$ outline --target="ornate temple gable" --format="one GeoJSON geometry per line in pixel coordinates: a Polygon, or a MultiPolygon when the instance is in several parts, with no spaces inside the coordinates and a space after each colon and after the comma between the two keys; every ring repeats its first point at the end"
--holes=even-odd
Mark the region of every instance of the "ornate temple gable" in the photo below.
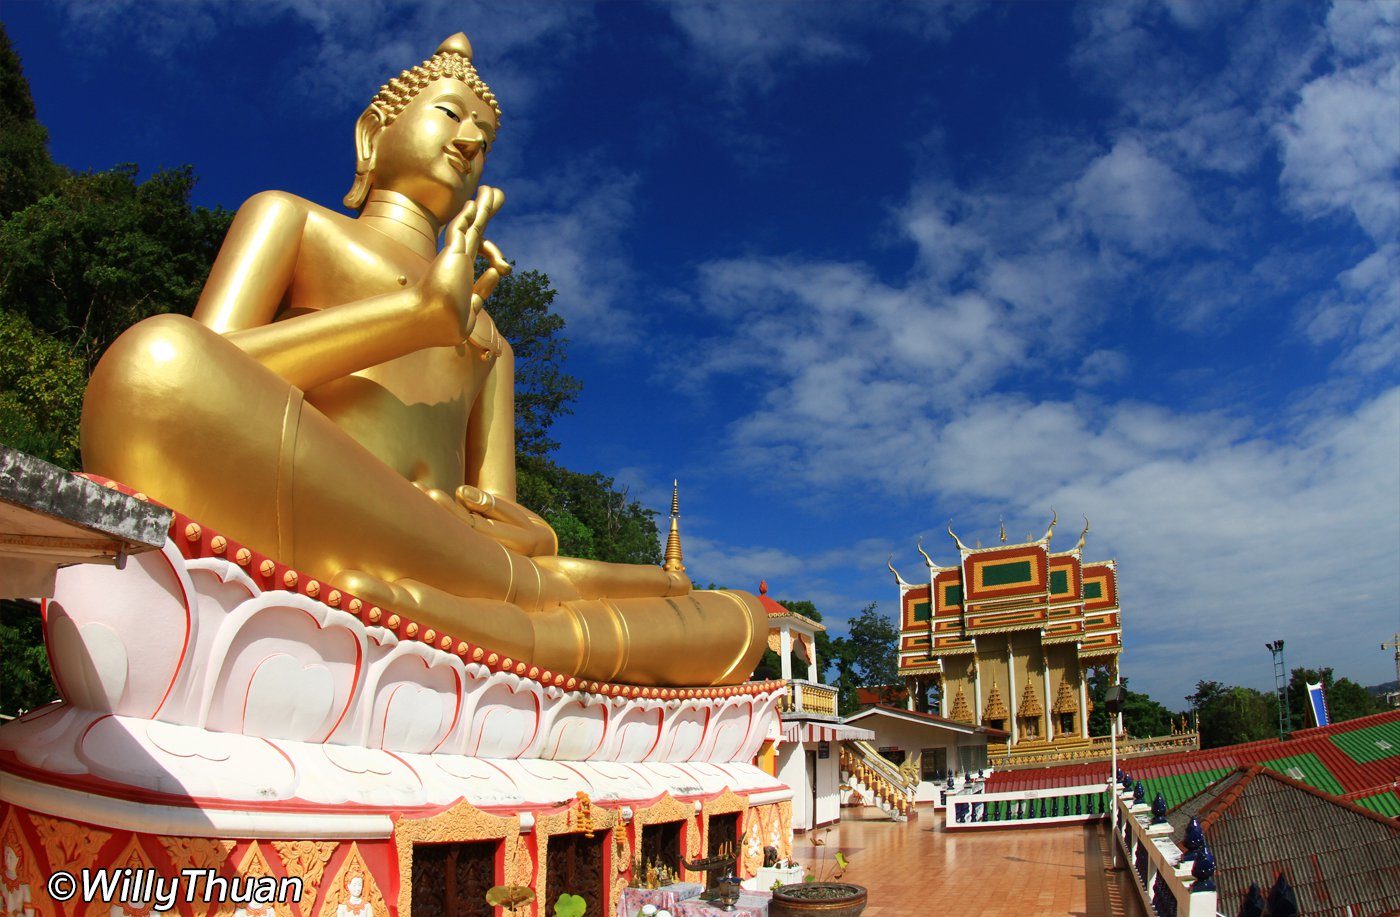
{"type": "Polygon", "coordinates": [[[950,712],[949,718],[955,721],[972,724],[974,720],[971,709],[961,685],[957,690],[950,712]]]}
{"type": "Polygon", "coordinates": [[[983,721],[996,720],[1007,720],[1010,714],[1001,695],[998,685],[994,681],[983,709],[983,721]]]}
{"type": "Polygon", "coordinates": [[[1052,710],[1056,714],[1073,714],[1078,713],[1078,699],[1076,695],[1076,686],[1071,684],[1069,678],[1065,678],[1060,681],[1055,701],[1052,710]]]}
{"type": "Polygon", "coordinates": [[[1122,634],[1121,615],[1119,609],[1116,576],[1116,561],[1109,560],[1095,563],[1086,563],[1083,568],[1084,592],[1084,632],[1079,651],[1080,658],[1117,655],[1122,649],[1122,634]]]}
{"type": "Polygon", "coordinates": [[[1044,712],[1038,692],[1035,687],[1033,682],[1029,682],[1024,687],[1019,704],[1017,706],[1017,715],[1021,717],[1040,717],[1044,712]]]}
{"type": "Polygon", "coordinates": [[[1083,565],[1083,593],[1086,613],[1108,609],[1116,609],[1118,605],[1116,578],[1116,562],[1112,560],[1083,565]]]}
{"type": "Polygon", "coordinates": [[[911,633],[915,632],[927,634],[932,616],[931,611],[929,586],[920,585],[901,590],[902,625],[901,629],[903,633],[911,633]]]}

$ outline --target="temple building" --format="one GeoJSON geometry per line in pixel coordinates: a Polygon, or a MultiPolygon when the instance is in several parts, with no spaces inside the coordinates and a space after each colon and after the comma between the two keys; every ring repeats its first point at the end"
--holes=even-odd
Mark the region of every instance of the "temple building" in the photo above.
{"type": "Polygon", "coordinates": [[[1123,640],[1114,560],[1084,562],[1083,556],[1088,524],[1072,549],[1057,553],[1050,550],[1055,520],[1040,539],[1007,545],[1003,525],[1000,542],[990,547],[968,547],[948,528],[959,557],[956,564],[941,567],[919,546],[928,568],[928,583],[907,583],[891,565],[900,593],[899,671],[908,690],[909,709],[924,709],[954,721],[1007,732],[1009,755],[1055,754],[1092,745],[1088,729],[1087,673],[1093,666],[1108,666],[1115,674],[1123,640]]]}

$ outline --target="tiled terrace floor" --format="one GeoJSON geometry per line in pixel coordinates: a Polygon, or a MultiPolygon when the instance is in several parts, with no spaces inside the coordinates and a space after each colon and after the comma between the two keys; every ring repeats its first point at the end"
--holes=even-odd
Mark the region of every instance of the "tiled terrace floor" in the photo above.
{"type": "Polygon", "coordinates": [[[945,833],[941,813],[922,808],[918,818],[905,823],[892,822],[876,808],[845,809],[840,824],[795,838],[794,859],[806,865],[829,859],[839,849],[851,862],[843,878],[869,888],[869,904],[864,917],[909,917],[913,915],[964,917],[1132,917],[1139,911],[1127,872],[1110,872],[1110,839],[1103,825],[1051,827],[945,833]],[[810,843],[813,836],[826,842],[818,848],[810,843]]]}

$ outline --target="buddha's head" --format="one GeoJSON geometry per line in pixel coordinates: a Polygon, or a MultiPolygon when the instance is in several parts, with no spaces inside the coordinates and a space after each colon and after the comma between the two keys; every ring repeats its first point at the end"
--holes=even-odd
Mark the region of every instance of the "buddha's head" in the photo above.
{"type": "Polygon", "coordinates": [[[445,40],[430,59],[386,82],[357,121],[355,130],[357,162],[355,182],[343,200],[348,208],[362,209],[372,189],[392,191],[406,196],[448,221],[475,193],[483,171],[486,152],[493,143],[501,114],[494,95],[479,77],[471,61],[472,49],[465,35],[459,33],[445,40]]]}

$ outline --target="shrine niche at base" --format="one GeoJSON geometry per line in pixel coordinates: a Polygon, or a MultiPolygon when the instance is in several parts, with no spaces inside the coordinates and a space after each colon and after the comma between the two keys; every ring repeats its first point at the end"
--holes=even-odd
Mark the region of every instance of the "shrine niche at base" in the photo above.
{"type": "MultiPolygon", "coordinates": [[[[626,889],[664,874],[694,885],[703,876],[687,866],[711,839],[767,838],[783,857],[791,856],[791,789],[751,762],[778,731],[783,683],[748,681],[765,646],[769,617],[755,596],[733,590],[695,590],[685,573],[675,493],[663,565],[617,564],[560,556],[551,525],[515,500],[514,355],[486,308],[510,265],[483,233],[505,198],[479,182],[501,115],[461,33],[379,89],[340,156],[356,165],[345,215],[282,191],[254,195],[235,217],[192,318],[163,314],[132,327],[106,352],[88,385],[82,416],[83,479],[48,468],[73,490],[119,503],[151,533],[145,553],[59,568],[42,606],[44,638],[61,700],[0,726],[0,819],[5,913],[59,917],[134,917],[170,909],[186,917],[439,917],[552,914],[564,895],[594,917],[617,914],[626,889]],[[58,870],[117,870],[144,878],[57,900],[46,880],[58,870]]],[[[759,864],[746,856],[737,868],[750,878],[759,864]]],[[[38,491],[24,510],[52,504],[38,491]]]]}
{"type": "Polygon", "coordinates": [[[1104,664],[1115,671],[1123,639],[1114,560],[1085,562],[1082,556],[1089,528],[1087,522],[1075,547],[1059,554],[1050,550],[1056,519],[1041,538],[1018,544],[998,543],[989,547],[968,547],[948,528],[959,558],[956,564],[942,567],[919,545],[929,573],[927,584],[911,584],[895,573],[901,608],[899,671],[915,698],[925,698],[932,686],[938,689],[939,707],[933,711],[954,720],[1006,730],[1015,749],[1083,743],[1088,737],[1087,669],[1104,664]]]}

